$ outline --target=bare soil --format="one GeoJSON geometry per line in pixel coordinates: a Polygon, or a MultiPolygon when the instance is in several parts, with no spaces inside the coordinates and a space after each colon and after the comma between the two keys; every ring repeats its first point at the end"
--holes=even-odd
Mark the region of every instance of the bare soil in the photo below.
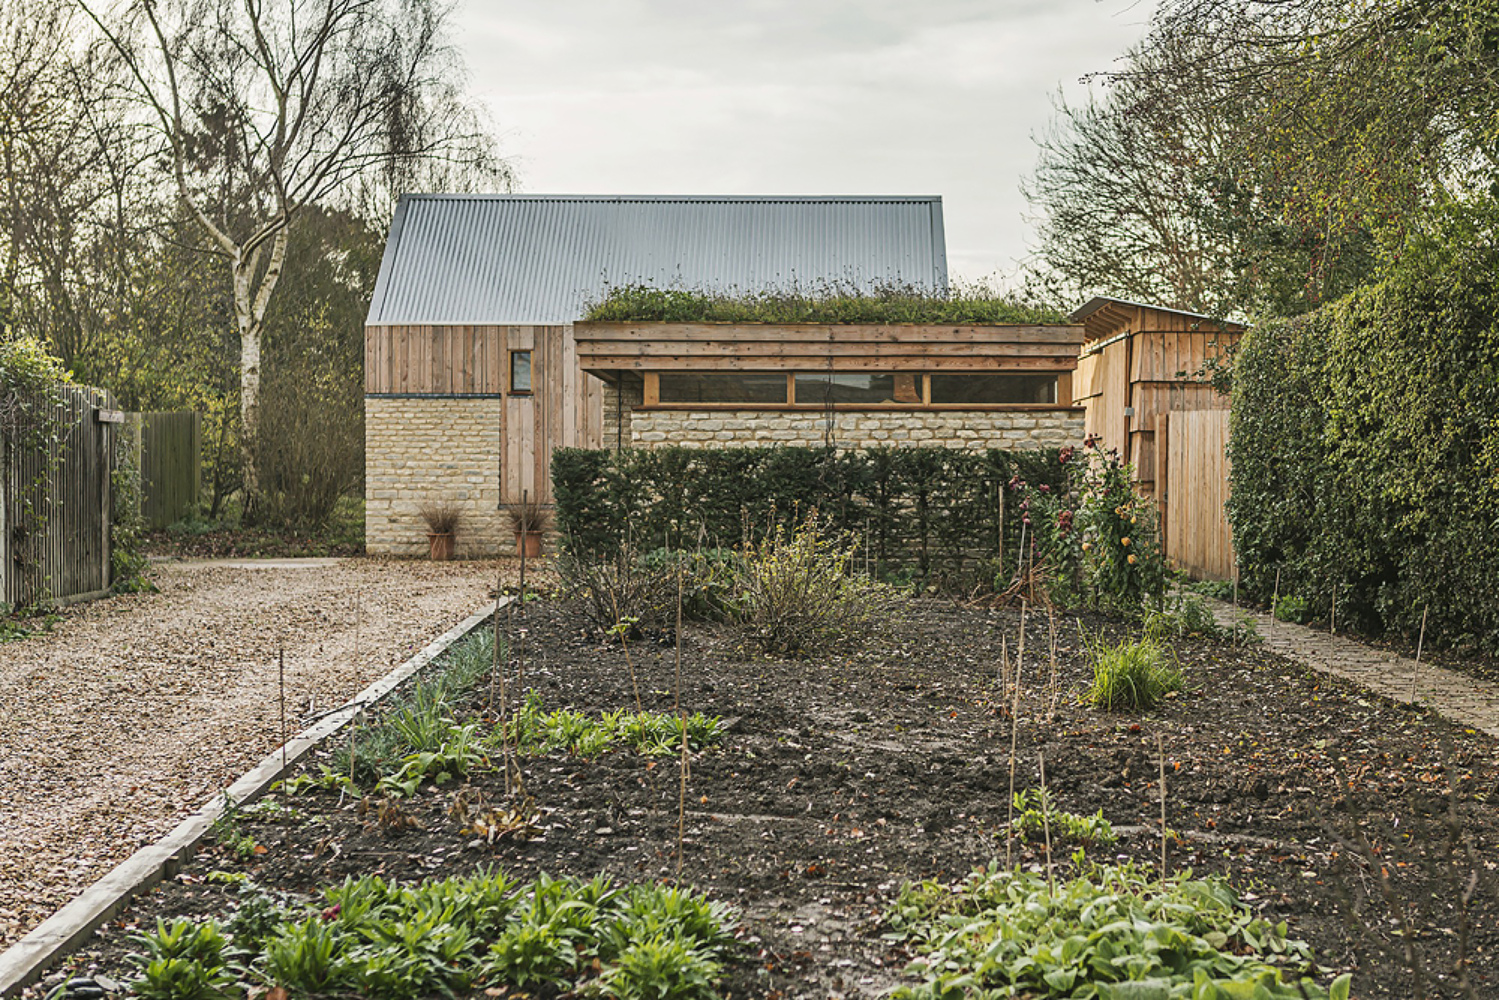
{"type": "MultiPolygon", "coordinates": [[[[1162,755],[1166,774],[1170,869],[1227,875],[1250,903],[1314,945],[1328,971],[1351,969],[1360,1000],[1417,996],[1398,931],[1409,927],[1429,996],[1456,996],[1456,957],[1465,949],[1475,996],[1499,995],[1499,902],[1494,893],[1499,765],[1495,741],[1258,650],[1190,638],[1176,644],[1187,686],[1155,712],[1134,716],[1095,711],[1081,697],[1092,676],[1080,635],[1121,635],[1122,625],[1094,617],[1057,616],[1055,682],[1048,616],[1030,614],[1017,727],[1016,788],[1036,787],[1040,754],[1058,807],[1077,813],[1102,812],[1123,835],[1116,846],[1092,855],[1159,865],[1162,755]]],[[[723,990],[732,997],[877,997],[896,984],[908,955],[881,937],[880,917],[904,880],[954,879],[1005,854],[1013,722],[996,681],[1002,637],[1012,656],[1019,642],[1019,614],[926,602],[846,652],[808,662],[749,657],[726,627],[692,627],[684,633],[683,706],[735,720],[725,743],[692,761],[681,879],[741,909],[743,951],[723,990]]],[[[481,774],[465,789],[424,790],[401,808],[416,826],[389,833],[335,793],[313,793],[291,801],[307,818],[293,825],[248,825],[267,852],[245,863],[210,847],[178,879],[149,895],[97,936],[71,967],[128,979],[129,934],[163,915],[228,912],[234,890],[204,881],[212,869],[242,870],[264,886],[305,893],[354,873],[413,879],[498,864],[520,875],[607,872],[626,880],[676,879],[677,764],[616,750],[589,761],[556,754],[525,762],[526,790],[544,814],[542,837],[490,846],[464,834],[450,812],[455,794],[505,798],[499,774],[481,774]]],[[[633,701],[620,649],[588,631],[566,607],[542,602],[526,612],[524,681],[552,708],[616,709],[633,701]]],[[[672,708],[674,655],[668,636],[635,647],[647,707],[672,708]]],[[[1019,842],[1015,860],[1030,867],[1046,862],[1042,844],[1019,842]]],[[[1065,869],[1072,845],[1057,846],[1057,863],[1065,869]]],[[[471,711],[488,712],[480,691],[471,711]]]]}
{"type": "Polygon", "coordinates": [[[278,660],[284,650],[287,722],[292,734],[312,715],[337,705],[481,606],[496,583],[501,564],[493,562],[436,563],[363,560],[322,560],[260,564],[167,563],[153,570],[160,592],[127,595],[68,608],[52,630],[0,646],[0,950],[7,946],[135,850],[159,837],[281,742],[281,711],[278,660]]]}

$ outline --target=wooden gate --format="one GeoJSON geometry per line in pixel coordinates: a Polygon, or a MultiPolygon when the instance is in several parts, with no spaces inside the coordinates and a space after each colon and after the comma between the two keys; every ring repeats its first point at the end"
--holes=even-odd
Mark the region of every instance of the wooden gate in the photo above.
{"type": "Polygon", "coordinates": [[[1158,455],[1165,455],[1164,481],[1167,486],[1161,500],[1166,557],[1194,578],[1230,580],[1236,576],[1236,563],[1225,506],[1229,490],[1229,465],[1227,454],[1230,415],[1228,410],[1171,411],[1158,417],[1157,434],[1158,455]]]}
{"type": "Polygon", "coordinates": [[[202,419],[197,412],[144,412],[139,415],[141,419],[140,465],[143,514],[148,530],[161,530],[184,518],[199,500],[201,484],[202,419]]]}
{"type": "Polygon", "coordinates": [[[44,599],[63,601],[106,592],[110,584],[110,536],[115,433],[120,418],[107,391],[66,385],[32,399],[25,411],[9,422],[0,442],[3,458],[0,464],[0,513],[5,520],[0,535],[0,569],[5,603],[25,607],[44,599]]]}

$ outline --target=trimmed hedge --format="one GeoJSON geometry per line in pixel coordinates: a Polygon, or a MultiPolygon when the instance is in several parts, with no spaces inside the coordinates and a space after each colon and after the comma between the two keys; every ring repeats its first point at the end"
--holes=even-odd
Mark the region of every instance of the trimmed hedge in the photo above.
{"type": "Polygon", "coordinates": [[[1229,513],[1245,588],[1267,602],[1281,569],[1281,593],[1304,598],[1315,617],[1327,618],[1336,587],[1338,620],[1371,632],[1398,631],[1413,637],[1428,607],[1427,642],[1499,652],[1499,404],[1499,213],[1492,209],[1447,216],[1433,234],[1412,242],[1384,280],[1305,317],[1260,327],[1244,337],[1235,363],[1229,513]]]}
{"type": "Polygon", "coordinates": [[[1004,486],[1016,477],[1063,491],[1068,467],[1058,460],[1059,451],[965,451],[942,448],[898,448],[838,451],[824,448],[778,446],[713,449],[670,448],[614,451],[559,449],[553,454],[552,471],[558,528],[569,551],[586,557],[614,553],[627,542],[638,552],[667,547],[734,547],[751,531],[757,536],[774,521],[788,525],[798,514],[816,507],[830,529],[869,538],[870,558],[880,574],[906,571],[924,578],[965,578],[998,570],[1001,551],[1015,552],[1021,524],[1016,499],[1004,499],[1004,486]]]}

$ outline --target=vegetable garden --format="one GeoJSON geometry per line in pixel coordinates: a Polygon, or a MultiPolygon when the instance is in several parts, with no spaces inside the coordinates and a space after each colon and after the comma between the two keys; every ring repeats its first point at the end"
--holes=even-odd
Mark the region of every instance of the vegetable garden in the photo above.
{"type": "Polygon", "coordinates": [[[749,547],[647,553],[628,559],[562,561],[563,594],[516,602],[264,801],[235,811],[181,876],[134,904],[65,972],[159,996],[300,996],[911,997],[1227,998],[1485,996],[1499,976],[1499,906],[1488,862],[1499,828],[1487,803],[1499,780],[1493,741],[1261,652],[1250,633],[1221,633],[1192,597],[1156,603],[1148,578],[1127,575],[1150,561],[1149,526],[1107,492],[1062,505],[1077,526],[1078,593],[1114,610],[1063,610],[1041,600],[1064,558],[1046,531],[1010,600],[935,600],[863,575],[855,538],[808,517],[763,529],[749,547]],[[1098,578],[1112,572],[1145,595],[1127,612],[1129,587],[1100,600],[1098,578]],[[1098,504],[1131,531],[1108,537],[1094,520],[1098,504]]]}

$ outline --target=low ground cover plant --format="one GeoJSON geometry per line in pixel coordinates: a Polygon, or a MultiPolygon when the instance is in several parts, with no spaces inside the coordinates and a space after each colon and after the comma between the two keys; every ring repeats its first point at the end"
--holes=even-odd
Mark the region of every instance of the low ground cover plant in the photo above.
{"type": "Polygon", "coordinates": [[[1188,591],[1179,591],[1159,610],[1147,611],[1144,620],[1147,631],[1153,630],[1159,634],[1176,638],[1195,637],[1214,639],[1223,638],[1223,632],[1203,598],[1196,593],[1188,591]]]}
{"type": "Polygon", "coordinates": [[[1086,1000],[1292,1000],[1347,1000],[1352,980],[1345,974],[1324,988],[1309,978],[1317,972],[1309,946],[1288,936],[1288,926],[1256,918],[1222,879],[1192,879],[1188,873],[1157,880],[1135,865],[1088,867],[1086,872],[1052,887],[1045,874],[993,866],[975,871],[955,886],[929,881],[906,886],[887,916],[890,936],[917,954],[905,971],[920,982],[896,989],[898,1000],[944,1000],[955,997],[989,1000],[1016,996],[1086,1000]]]}
{"type": "Polygon", "coordinates": [[[1057,808],[1051,800],[1049,793],[1043,789],[1028,789],[1017,793],[1012,797],[1015,811],[1014,829],[1027,840],[1040,840],[1049,833],[1057,842],[1093,846],[1110,846],[1118,841],[1110,822],[1105,819],[1101,809],[1093,815],[1081,815],[1057,808]]]}
{"type": "Polygon", "coordinates": [[[630,713],[622,710],[591,715],[567,709],[546,712],[540,697],[533,690],[506,726],[505,736],[520,754],[543,754],[559,749],[581,757],[593,757],[620,744],[650,756],[671,756],[680,752],[682,732],[686,730],[689,750],[698,752],[716,743],[724,732],[723,720],[698,712],[683,718],[660,712],[630,713]]]}
{"type": "Polygon", "coordinates": [[[137,937],[135,994],[161,1000],[208,1000],[243,995],[243,983],[280,988],[297,997],[358,996],[386,1000],[436,995],[451,997],[475,989],[572,989],[579,997],[707,999],[734,945],[732,911],[690,890],[650,885],[619,885],[604,876],[588,880],[542,876],[518,883],[497,870],[468,876],[406,884],[369,875],[324,888],[316,897],[278,901],[254,890],[242,890],[239,910],[229,922],[178,920],[137,937]]]}

